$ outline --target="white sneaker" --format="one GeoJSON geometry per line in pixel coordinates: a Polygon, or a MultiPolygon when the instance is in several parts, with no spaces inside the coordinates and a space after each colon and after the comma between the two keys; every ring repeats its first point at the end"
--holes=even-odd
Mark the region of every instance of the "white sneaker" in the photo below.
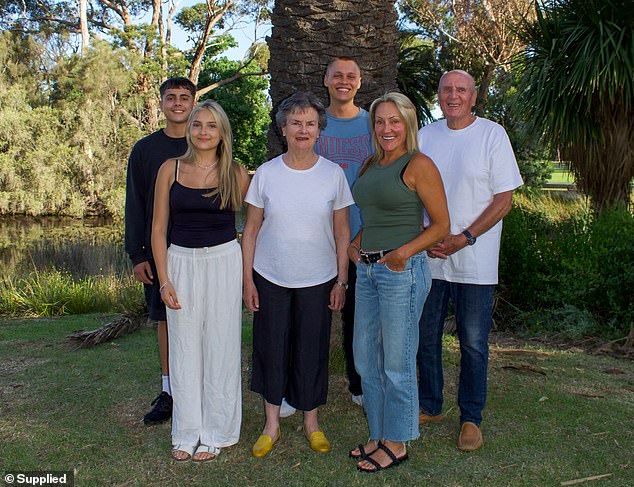
{"type": "Polygon", "coordinates": [[[280,417],[285,418],[295,414],[296,410],[296,409],[288,404],[285,398],[283,398],[280,409],[280,417]]]}
{"type": "Polygon", "coordinates": [[[357,405],[361,407],[363,407],[363,395],[354,395],[353,393],[352,398],[352,402],[357,405]]]}

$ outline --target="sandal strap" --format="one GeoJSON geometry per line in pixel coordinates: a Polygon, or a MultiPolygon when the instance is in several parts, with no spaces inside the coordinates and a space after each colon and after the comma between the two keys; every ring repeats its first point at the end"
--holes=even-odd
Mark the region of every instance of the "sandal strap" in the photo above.
{"type": "Polygon", "coordinates": [[[368,472],[376,472],[384,469],[376,460],[369,456],[368,456],[363,459],[364,460],[372,464],[375,468],[374,470],[365,469],[361,467],[359,467],[360,470],[368,472]]]}
{"type": "Polygon", "coordinates": [[[365,459],[367,456],[367,454],[365,450],[363,445],[361,444],[359,444],[358,447],[358,449],[360,453],[360,458],[361,458],[365,459]]]}
{"type": "Polygon", "coordinates": [[[173,445],[172,450],[173,452],[182,451],[188,453],[190,456],[194,454],[195,447],[193,446],[189,446],[181,444],[176,444],[178,445],[173,445]]]}
{"type": "Polygon", "coordinates": [[[173,459],[179,462],[183,462],[191,460],[193,455],[194,448],[193,446],[189,446],[178,444],[172,447],[171,453],[173,459]]]}
{"type": "Polygon", "coordinates": [[[195,449],[195,454],[202,453],[208,453],[212,454],[216,456],[221,453],[221,449],[218,447],[201,444],[195,449]]]}
{"type": "Polygon", "coordinates": [[[392,466],[396,466],[400,464],[400,461],[390,449],[385,445],[381,442],[379,441],[377,445],[379,449],[383,451],[389,456],[392,461],[392,466]]]}

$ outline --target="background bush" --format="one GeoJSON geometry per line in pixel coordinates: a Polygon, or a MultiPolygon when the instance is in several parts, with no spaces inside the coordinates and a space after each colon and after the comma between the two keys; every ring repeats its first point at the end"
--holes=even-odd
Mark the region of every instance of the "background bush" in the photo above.
{"type": "Polygon", "coordinates": [[[634,219],[627,209],[606,210],[597,216],[580,200],[569,202],[554,199],[548,196],[517,195],[514,208],[505,219],[501,253],[499,294],[504,323],[512,329],[533,332],[555,332],[574,338],[590,335],[614,338],[626,337],[634,320],[634,302],[632,298],[634,285],[634,219]]]}

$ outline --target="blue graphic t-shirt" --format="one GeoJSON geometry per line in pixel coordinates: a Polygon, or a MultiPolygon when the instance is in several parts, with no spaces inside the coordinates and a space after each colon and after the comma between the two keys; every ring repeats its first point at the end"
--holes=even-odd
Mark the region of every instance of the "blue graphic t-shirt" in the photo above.
{"type": "MultiPolygon", "coordinates": [[[[369,113],[361,108],[359,114],[352,118],[336,118],[327,113],[327,126],[321,133],[314,150],[320,155],[338,164],[343,170],[350,188],[355,183],[360,169],[367,158],[374,152],[371,141],[369,113]]],[[[354,238],[361,228],[362,224],[360,211],[357,206],[353,204],[350,208],[350,224],[351,238],[354,238]]]]}

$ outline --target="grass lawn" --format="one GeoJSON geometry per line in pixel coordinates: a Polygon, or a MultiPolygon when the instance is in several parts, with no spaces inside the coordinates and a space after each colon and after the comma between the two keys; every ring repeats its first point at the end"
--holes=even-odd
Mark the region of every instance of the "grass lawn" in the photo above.
{"type": "Polygon", "coordinates": [[[574,183],[574,177],[568,170],[564,169],[555,169],[552,173],[549,182],[554,183],[574,183]]]}
{"type": "Polygon", "coordinates": [[[459,416],[455,403],[458,357],[455,339],[448,337],[445,344],[446,421],[422,428],[421,438],[409,445],[410,460],[398,468],[372,475],[357,472],[353,461],[347,458],[347,451],[368,437],[362,410],[351,403],[342,371],[340,351],[333,350],[329,403],[320,410],[322,427],[334,444],[332,453],[321,455],[313,453],[302,435],[300,414],[282,420],[282,438],[267,459],[253,459],[249,451],[263,424],[262,400],[247,389],[251,329],[247,319],[244,329],[244,385],[242,439],[237,445],[224,449],[217,460],[204,464],[176,464],[170,457],[170,425],[146,427],[140,422],[159,386],[159,367],[155,331],[149,328],[92,349],[71,350],[64,337],[74,330],[96,328],[105,318],[96,314],[62,318],[0,321],[0,470],[75,470],[75,486],[325,486],[557,486],[566,481],[605,474],[612,476],[582,484],[594,486],[634,486],[634,363],[622,360],[588,355],[582,352],[521,347],[501,342],[492,346],[489,380],[489,398],[483,425],[485,444],[480,451],[466,455],[455,448],[459,416]]]}

